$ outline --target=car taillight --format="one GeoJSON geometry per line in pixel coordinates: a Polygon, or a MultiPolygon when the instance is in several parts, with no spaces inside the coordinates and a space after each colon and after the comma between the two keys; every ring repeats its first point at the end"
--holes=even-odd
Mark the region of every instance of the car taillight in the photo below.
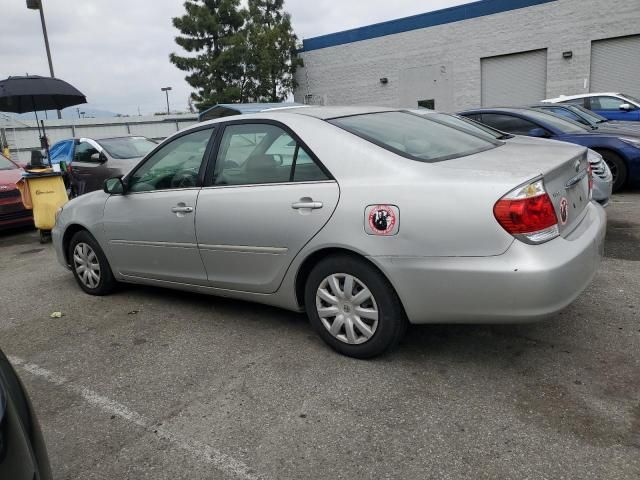
{"type": "Polygon", "coordinates": [[[590,163],[588,163],[588,176],[589,194],[589,198],[592,198],[593,184],[593,171],[592,167],[590,163]]]}
{"type": "Polygon", "coordinates": [[[537,180],[523,187],[519,187],[506,195],[494,205],[494,216],[501,226],[510,234],[528,243],[538,244],[546,242],[559,236],[558,221],[554,207],[549,196],[546,191],[542,180],[537,180]]]}

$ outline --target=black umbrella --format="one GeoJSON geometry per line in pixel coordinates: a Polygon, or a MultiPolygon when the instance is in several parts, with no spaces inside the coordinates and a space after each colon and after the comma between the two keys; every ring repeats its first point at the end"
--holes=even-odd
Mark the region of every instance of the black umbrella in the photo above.
{"type": "MultiPolygon", "coordinates": [[[[35,112],[39,135],[41,126],[38,122],[37,111],[48,110],[57,110],[76,105],[86,103],[86,97],[77,89],[65,81],[56,78],[37,76],[16,76],[0,81],[0,111],[16,113],[35,112]]],[[[42,133],[41,140],[44,148],[48,149],[44,127],[44,122],[42,121],[42,133]]]]}

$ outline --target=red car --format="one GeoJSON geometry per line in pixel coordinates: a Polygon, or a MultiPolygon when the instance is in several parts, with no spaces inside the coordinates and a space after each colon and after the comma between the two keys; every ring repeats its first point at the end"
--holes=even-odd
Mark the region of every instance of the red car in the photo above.
{"type": "Polygon", "coordinates": [[[25,208],[22,202],[20,193],[15,184],[21,177],[23,170],[18,164],[0,154],[0,230],[15,227],[29,225],[33,225],[32,211],[25,208]]]}

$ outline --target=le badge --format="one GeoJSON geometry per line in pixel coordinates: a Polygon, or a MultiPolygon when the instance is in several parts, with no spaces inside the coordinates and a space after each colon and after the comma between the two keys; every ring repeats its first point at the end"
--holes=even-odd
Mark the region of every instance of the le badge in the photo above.
{"type": "Polygon", "coordinates": [[[398,206],[383,204],[367,206],[365,210],[365,220],[364,224],[366,233],[370,235],[381,236],[393,236],[398,234],[400,223],[400,214],[398,206]]]}

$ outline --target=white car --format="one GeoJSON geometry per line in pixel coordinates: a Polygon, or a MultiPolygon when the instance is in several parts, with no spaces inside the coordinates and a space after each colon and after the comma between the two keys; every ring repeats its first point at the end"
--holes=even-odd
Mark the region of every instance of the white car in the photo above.
{"type": "Polygon", "coordinates": [[[579,105],[597,113],[611,120],[631,121],[640,122],[640,99],[624,93],[606,92],[602,93],[592,93],[568,96],[562,96],[541,101],[544,103],[559,103],[579,105]]]}

